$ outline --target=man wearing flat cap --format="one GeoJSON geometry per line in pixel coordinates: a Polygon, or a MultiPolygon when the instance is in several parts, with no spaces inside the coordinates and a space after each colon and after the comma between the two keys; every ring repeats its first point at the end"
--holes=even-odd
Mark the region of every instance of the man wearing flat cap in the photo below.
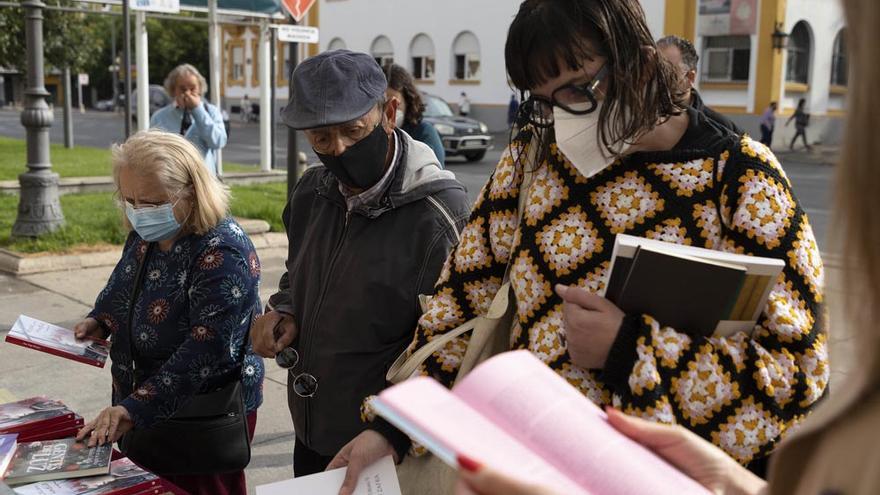
{"type": "Polygon", "coordinates": [[[305,60],[294,72],[292,98],[282,114],[285,124],[304,133],[323,165],[309,167],[293,191],[282,216],[289,240],[289,254],[278,292],[269,299],[266,314],[256,321],[250,331],[256,352],[288,368],[288,400],[295,429],[294,470],[296,477],[322,471],[343,447],[349,445],[337,461],[355,470],[359,460],[393,454],[399,461],[410,444],[403,434],[383,421],[362,422],[361,401],[387,387],[384,375],[394,360],[412,340],[420,313],[418,294],[430,294],[449,251],[455,245],[469,212],[465,191],[451,172],[442,170],[432,150],[395,127],[397,100],[385,100],[386,76],[373,58],[366,54],[336,49],[305,60]]]}

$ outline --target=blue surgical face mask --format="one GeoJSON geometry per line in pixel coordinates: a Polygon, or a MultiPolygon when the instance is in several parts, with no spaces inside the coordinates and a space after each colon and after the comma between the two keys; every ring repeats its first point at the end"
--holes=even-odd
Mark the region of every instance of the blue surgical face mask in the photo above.
{"type": "Polygon", "coordinates": [[[174,203],[166,203],[155,207],[135,208],[128,202],[125,203],[126,215],[135,231],[146,241],[151,242],[166,240],[174,236],[180,230],[181,226],[174,215],[173,209],[176,204],[176,200],[174,203]]]}

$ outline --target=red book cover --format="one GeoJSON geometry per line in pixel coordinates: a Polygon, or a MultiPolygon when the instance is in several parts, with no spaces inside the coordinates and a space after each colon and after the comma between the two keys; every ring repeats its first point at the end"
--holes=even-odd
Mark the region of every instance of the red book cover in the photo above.
{"type": "Polygon", "coordinates": [[[111,462],[109,474],[82,478],[42,482],[15,487],[16,495],[131,495],[145,493],[157,493],[161,490],[159,477],[137,466],[127,458],[122,458],[111,462]]]}
{"type": "Polygon", "coordinates": [[[53,429],[49,431],[34,431],[22,433],[19,441],[26,442],[41,441],[61,439],[75,436],[82,427],[82,423],[80,420],[79,424],[73,424],[60,429],[53,429]]]}
{"type": "Polygon", "coordinates": [[[109,353],[109,343],[103,340],[77,340],[72,330],[47,323],[21,314],[7,335],[6,342],[22,346],[98,367],[104,367],[109,353]]]}
{"type": "Polygon", "coordinates": [[[39,396],[15,402],[0,404],[0,433],[17,433],[39,429],[54,429],[53,427],[68,425],[75,420],[76,414],[60,402],[43,396],[39,396]]]}

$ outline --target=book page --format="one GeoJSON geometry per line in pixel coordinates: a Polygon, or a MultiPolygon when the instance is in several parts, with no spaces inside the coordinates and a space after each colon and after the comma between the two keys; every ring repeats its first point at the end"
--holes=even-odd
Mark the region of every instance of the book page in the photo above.
{"type": "Polygon", "coordinates": [[[504,473],[527,482],[544,482],[552,486],[560,487],[561,492],[574,495],[585,492],[559,471],[526,446],[505,432],[491,421],[474,410],[434,380],[424,377],[417,377],[403,382],[382,392],[375,404],[376,411],[397,427],[422,444],[450,466],[457,468],[456,455],[463,454],[504,473]]]}
{"type": "Polygon", "coordinates": [[[496,356],[479,365],[453,389],[453,393],[557,468],[592,494],[641,495],[645,493],[659,495],[708,494],[707,490],[640,445],[621,434],[607,423],[605,413],[571,385],[527,351],[514,351],[496,356]]]}
{"type": "MultiPolygon", "coordinates": [[[[321,495],[337,495],[344,481],[346,468],[340,468],[311,475],[269,484],[256,486],[256,495],[285,495],[298,494],[321,495]]],[[[372,465],[364,469],[360,477],[360,481],[353,495],[401,495],[395,466],[391,456],[387,456],[372,465]]]]}

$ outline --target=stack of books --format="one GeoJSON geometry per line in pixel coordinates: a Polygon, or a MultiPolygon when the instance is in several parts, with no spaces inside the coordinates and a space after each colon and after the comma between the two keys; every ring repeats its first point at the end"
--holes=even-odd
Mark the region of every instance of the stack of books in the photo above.
{"type": "Polygon", "coordinates": [[[0,495],[187,495],[184,491],[122,457],[115,460],[111,444],[93,447],[75,440],[75,434],[83,425],[83,418],[72,411],[62,402],[45,397],[33,397],[28,399],[0,404],[0,495]]]}
{"type": "Polygon", "coordinates": [[[61,439],[75,435],[84,423],[83,418],[71,410],[63,403],[43,396],[39,396],[15,402],[0,404],[0,434],[18,434],[17,441],[20,443],[61,439]]]}
{"type": "Polygon", "coordinates": [[[751,333],[765,306],[771,291],[785,265],[784,260],[724,252],[620,234],[616,236],[611,265],[601,294],[628,314],[649,314],[662,324],[695,336],[706,337],[714,335],[725,337],[740,332],[751,333]]]}

